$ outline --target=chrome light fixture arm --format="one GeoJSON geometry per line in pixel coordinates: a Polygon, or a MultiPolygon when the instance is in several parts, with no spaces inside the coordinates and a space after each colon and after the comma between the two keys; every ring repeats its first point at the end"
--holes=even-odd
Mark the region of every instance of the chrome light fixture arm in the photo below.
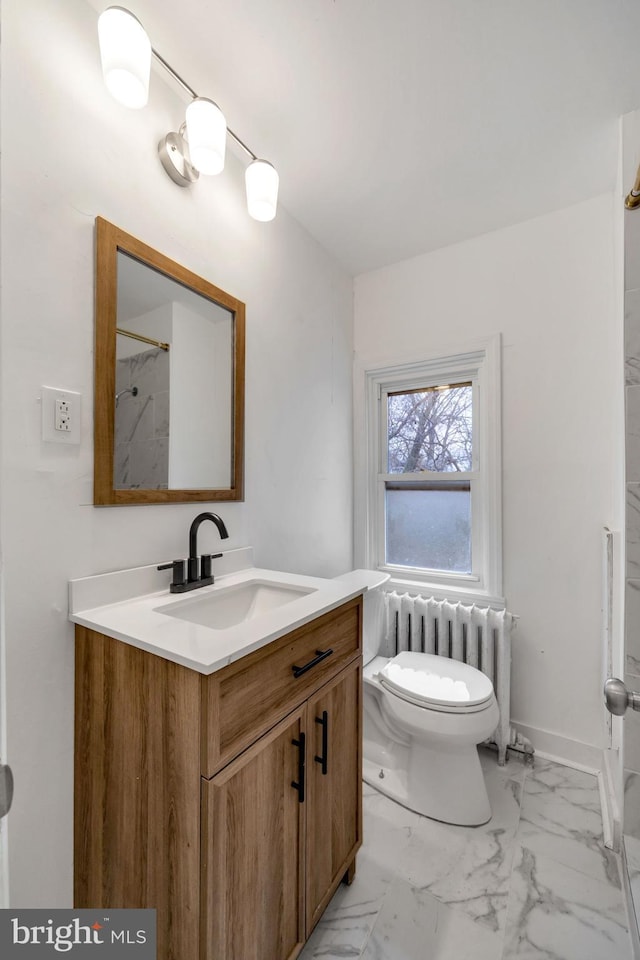
{"type": "Polygon", "coordinates": [[[278,174],[270,163],[259,158],[234,131],[229,128],[220,108],[212,101],[198,95],[193,89],[152,46],[141,23],[125,7],[108,7],[99,18],[100,49],[107,86],[115,97],[125,105],[138,108],[144,106],[147,99],[150,56],[158,62],[192,99],[187,109],[187,121],[190,132],[197,131],[190,150],[184,122],[177,132],[171,132],[158,144],[160,158],[166,172],[177,185],[187,186],[199,179],[199,173],[216,174],[224,167],[224,144],[227,134],[251,160],[246,175],[247,202],[250,215],[259,220],[270,220],[275,216],[278,190],[278,174]],[[129,35],[129,46],[132,47],[131,34],[136,42],[136,55],[125,65],[118,52],[118,44],[123,34],[129,35]]]}
{"type": "MultiPolygon", "coordinates": [[[[159,53],[156,49],[152,47],[151,52],[153,56],[179,85],[187,92],[192,99],[198,99],[199,96],[159,53]]],[[[227,126],[227,133],[244,152],[253,160],[258,159],[257,155],[227,126]]]]}

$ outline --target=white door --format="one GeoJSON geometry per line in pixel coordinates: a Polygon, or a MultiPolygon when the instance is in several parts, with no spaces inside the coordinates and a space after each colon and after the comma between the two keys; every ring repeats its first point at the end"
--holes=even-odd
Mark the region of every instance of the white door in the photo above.
{"type": "MultiPolygon", "coordinates": [[[[625,651],[624,646],[624,578],[621,572],[624,567],[624,539],[620,533],[605,527],[603,531],[603,579],[604,591],[602,611],[603,615],[603,650],[604,654],[603,679],[624,676],[625,651]]],[[[623,780],[623,718],[603,709],[605,731],[604,770],[603,813],[605,844],[615,850],[619,849],[621,838],[624,785],[623,780]]]]}
{"type": "MultiPolygon", "coordinates": [[[[7,845],[8,823],[6,815],[11,804],[13,791],[13,780],[10,769],[6,764],[6,733],[5,710],[6,699],[5,694],[6,686],[4,621],[2,608],[0,611],[0,908],[5,908],[9,906],[8,890],[8,849],[7,845]]],[[[2,604],[2,593],[0,585],[0,604],[2,604]]]]}
{"type": "MultiPolygon", "coordinates": [[[[632,771],[625,770],[626,783],[624,792],[623,835],[624,851],[628,874],[630,892],[632,901],[629,912],[631,916],[635,916],[637,924],[640,914],[640,837],[638,829],[637,814],[640,803],[640,775],[632,771]]],[[[629,708],[635,711],[640,711],[640,683],[637,689],[630,689],[621,679],[610,677],[605,684],[605,702],[614,719],[623,717],[629,708]]],[[[638,738],[637,724],[630,725],[626,722],[623,740],[625,747],[625,752],[636,753],[639,745],[633,742],[638,738]]]]}

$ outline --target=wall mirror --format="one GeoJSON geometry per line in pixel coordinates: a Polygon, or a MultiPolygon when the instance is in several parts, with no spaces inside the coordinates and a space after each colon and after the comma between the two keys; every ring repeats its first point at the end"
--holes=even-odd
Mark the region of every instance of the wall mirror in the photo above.
{"type": "Polygon", "coordinates": [[[94,504],[101,505],[243,500],[243,459],[245,319],[243,303],[100,217],[96,219],[97,239],[95,372],[94,504]]]}

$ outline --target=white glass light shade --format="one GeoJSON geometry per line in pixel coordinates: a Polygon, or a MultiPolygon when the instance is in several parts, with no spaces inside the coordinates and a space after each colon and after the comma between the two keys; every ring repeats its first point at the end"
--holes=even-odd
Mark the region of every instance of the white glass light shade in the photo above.
{"type": "Polygon", "coordinates": [[[245,176],[248,212],[253,219],[265,222],[274,219],[276,214],[279,180],[279,176],[272,164],[265,160],[257,159],[250,163],[245,172],[245,176]]]}
{"type": "Polygon", "coordinates": [[[106,9],[98,19],[99,42],[104,80],[109,92],[117,101],[130,108],[140,108],[146,105],[148,98],[151,52],[151,44],[149,38],[141,24],[135,16],[122,7],[113,6],[106,9]]]}
{"type": "Polygon", "coordinates": [[[206,98],[197,97],[186,107],[186,126],[189,148],[190,162],[199,172],[208,175],[214,175],[220,173],[224,167],[227,129],[224,115],[218,106],[212,101],[206,98]]]}

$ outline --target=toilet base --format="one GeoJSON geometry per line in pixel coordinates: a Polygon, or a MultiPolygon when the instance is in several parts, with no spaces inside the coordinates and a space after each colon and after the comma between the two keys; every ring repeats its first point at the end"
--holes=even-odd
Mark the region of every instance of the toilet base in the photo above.
{"type": "Polygon", "coordinates": [[[491,817],[490,803],[476,745],[466,745],[443,752],[414,741],[408,746],[387,740],[383,751],[368,749],[365,743],[362,779],[376,790],[418,814],[447,823],[464,826],[476,826],[488,822],[491,817]]]}

